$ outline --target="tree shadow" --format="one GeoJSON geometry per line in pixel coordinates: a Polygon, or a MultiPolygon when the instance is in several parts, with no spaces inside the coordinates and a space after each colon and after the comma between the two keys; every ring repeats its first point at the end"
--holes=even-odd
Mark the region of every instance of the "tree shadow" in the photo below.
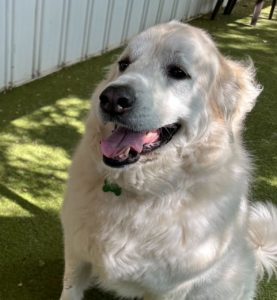
{"type": "Polygon", "coordinates": [[[0,186],[0,198],[4,197],[10,201],[24,209],[29,216],[27,217],[16,217],[4,216],[0,217],[0,226],[1,230],[0,241],[1,246],[0,261],[0,299],[19,299],[17,295],[21,294],[21,299],[55,299],[55,297],[49,297],[49,293],[58,286],[57,282],[61,281],[61,265],[62,247],[60,238],[61,232],[60,223],[56,214],[42,209],[38,206],[33,204],[29,201],[2,184],[0,186]],[[55,264],[52,260],[56,260],[55,264]],[[36,293],[37,290],[40,294],[36,293]]]}
{"type": "MultiPolygon", "coordinates": [[[[1,179],[0,190],[0,243],[1,247],[0,256],[0,299],[10,300],[17,299],[23,300],[38,299],[58,299],[62,288],[63,260],[62,232],[58,212],[64,190],[70,158],[84,128],[83,120],[89,109],[89,98],[94,85],[103,77],[104,69],[118,52],[118,50],[105,55],[68,68],[62,71],[0,95],[0,175],[1,179]]],[[[94,288],[89,294],[94,299],[108,299],[94,288]]]]}

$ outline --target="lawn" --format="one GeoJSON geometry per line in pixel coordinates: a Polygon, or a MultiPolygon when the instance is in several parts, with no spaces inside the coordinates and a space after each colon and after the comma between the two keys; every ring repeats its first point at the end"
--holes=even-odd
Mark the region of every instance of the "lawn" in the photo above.
{"type": "MultiPolygon", "coordinates": [[[[58,216],[63,194],[67,172],[73,150],[84,129],[83,122],[89,107],[89,99],[92,89],[103,76],[105,67],[113,60],[120,50],[117,50],[65,69],[54,74],[4,93],[0,94],[0,227],[0,300],[50,300],[58,299],[61,288],[61,282],[63,270],[63,254],[61,228],[58,216]]],[[[251,13],[253,8],[253,1],[240,1],[231,16],[218,15],[215,21],[209,21],[209,15],[190,22],[209,31],[212,35],[223,53],[234,58],[244,59],[251,55],[257,68],[257,78],[265,88],[253,112],[247,118],[245,134],[246,146],[252,155],[256,166],[250,195],[253,200],[269,200],[277,203],[277,123],[276,119],[277,111],[276,97],[277,91],[276,79],[277,75],[277,28],[276,13],[272,21],[267,20],[269,7],[265,8],[255,28],[249,26],[251,13]]],[[[277,300],[277,281],[273,279],[260,285],[258,300],[277,300]]],[[[88,293],[86,299],[101,300],[114,299],[110,296],[94,290],[88,293]]]]}

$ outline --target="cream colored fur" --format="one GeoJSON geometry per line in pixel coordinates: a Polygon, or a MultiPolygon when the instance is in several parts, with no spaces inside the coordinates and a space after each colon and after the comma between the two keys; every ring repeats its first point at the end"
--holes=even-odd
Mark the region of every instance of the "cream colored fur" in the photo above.
{"type": "Polygon", "coordinates": [[[81,300],[84,290],[93,284],[124,297],[142,297],[146,300],[246,300],[254,299],[257,278],[266,270],[270,275],[276,271],[277,251],[277,209],[271,204],[250,204],[247,198],[251,166],[248,156],[242,144],[241,131],[246,113],[251,110],[261,89],[254,81],[254,69],[251,63],[247,65],[225,58],[221,55],[208,35],[199,29],[175,21],[151,28],[133,39],[120,57],[131,57],[131,65],[121,75],[115,62],[106,78],[98,87],[92,97],[92,108],[88,117],[85,133],[74,156],[61,215],[64,230],[65,262],[64,285],[60,300],[81,300]],[[137,163],[120,169],[110,168],[103,163],[99,145],[100,141],[110,133],[114,125],[104,122],[99,107],[99,94],[110,84],[133,85],[140,106],[130,122],[134,130],[142,130],[158,128],[177,121],[183,126],[168,144],[141,158],[137,163]],[[163,69],[173,61],[186,68],[192,79],[178,80],[168,79],[163,69]],[[118,197],[111,193],[103,193],[102,188],[105,177],[122,187],[122,194],[118,197]]]}

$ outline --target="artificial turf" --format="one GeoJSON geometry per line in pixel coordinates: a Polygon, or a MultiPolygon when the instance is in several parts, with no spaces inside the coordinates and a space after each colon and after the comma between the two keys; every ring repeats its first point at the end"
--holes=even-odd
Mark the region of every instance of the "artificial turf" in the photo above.
{"type": "MultiPolygon", "coordinates": [[[[61,229],[58,216],[67,175],[67,170],[73,150],[83,131],[83,120],[89,107],[89,97],[93,88],[103,77],[104,69],[120,50],[116,50],[106,54],[67,68],[52,75],[9,91],[0,95],[0,268],[0,300],[50,300],[58,299],[61,289],[61,282],[63,270],[63,253],[61,229]]],[[[224,16],[219,13],[215,21],[209,21],[209,15],[190,22],[209,31],[212,35],[223,53],[237,59],[244,59],[251,56],[257,68],[257,77],[264,87],[264,91],[260,97],[256,106],[247,119],[245,134],[246,146],[252,155],[256,166],[250,195],[253,200],[269,200],[277,203],[277,153],[277,124],[276,120],[277,110],[276,98],[277,90],[276,80],[277,76],[277,30],[276,13],[272,21],[267,20],[269,6],[264,10],[255,28],[249,26],[251,14],[255,1],[240,1],[236,6],[231,16],[224,16]]],[[[269,282],[264,281],[260,286],[257,300],[277,300],[277,281],[273,279],[269,282]]],[[[113,297],[96,290],[92,290],[86,294],[86,299],[101,300],[113,300],[113,297]]]]}

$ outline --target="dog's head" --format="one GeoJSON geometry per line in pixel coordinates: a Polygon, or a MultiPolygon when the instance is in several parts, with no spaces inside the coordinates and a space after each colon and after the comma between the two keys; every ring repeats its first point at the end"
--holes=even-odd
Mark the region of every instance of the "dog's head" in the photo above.
{"type": "Polygon", "coordinates": [[[208,143],[221,147],[218,136],[222,135],[224,142],[228,144],[228,140],[239,139],[239,134],[245,114],[251,110],[260,91],[259,87],[255,84],[253,68],[225,58],[220,54],[211,38],[203,30],[175,21],[153,27],[140,34],[131,41],[116,63],[112,66],[107,79],[94,96],[98,119],[105,132],[101,139],[100,147],[104,163],[112,168],[141,166],[170,158],[171,162],[182,158],[184,150],[192,145],[202,144],[207,148],[208,143]]]}

